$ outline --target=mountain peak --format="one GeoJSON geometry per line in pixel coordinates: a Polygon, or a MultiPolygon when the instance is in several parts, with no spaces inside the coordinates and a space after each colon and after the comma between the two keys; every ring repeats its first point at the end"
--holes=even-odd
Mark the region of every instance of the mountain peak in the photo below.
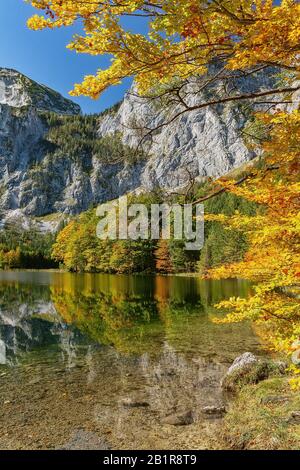
{"type": "Polygon", "coordinates": [[[41,110],[53,111],[59,114],[80,114],[81,110],[79,105],[68,99],[63,97],[62,95],[48,87],[38,83],[19,72],[13,69],[0,67],[0,104],[8,105],[12,107],[19,108],[26,106],[34,106],[36,109],[41,110]]]}

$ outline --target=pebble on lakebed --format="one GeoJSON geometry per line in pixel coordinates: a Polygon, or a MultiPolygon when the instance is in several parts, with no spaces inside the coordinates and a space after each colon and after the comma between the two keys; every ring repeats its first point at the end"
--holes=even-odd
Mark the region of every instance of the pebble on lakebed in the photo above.
{"type": "Polygon", "coordinates": [[[142,399],[138,398],[132,398],[128,397],[120,400],[120,404],[125,407],[131,408],[138,407],[148,407],[150,406],[148,402],[142,399]]]}
{"type": "Polygon", "coordinates": [[[187,411],[179,413],[175,413],[167,416],[162,419],[161,422],[163,424],[178,426],[191,425],[194,421],[193,412],[190,410],[187,411]]]}

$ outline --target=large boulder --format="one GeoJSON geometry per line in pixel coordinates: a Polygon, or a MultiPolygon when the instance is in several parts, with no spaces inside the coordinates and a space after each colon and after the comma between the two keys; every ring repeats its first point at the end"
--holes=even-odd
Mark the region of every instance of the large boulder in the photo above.
{"type": "Polygon", "coordinates": [[[229,368],[226,374],[221,381],[222,388],[227,391],[233,392],[236,391],[244,385],[249,384],[254,384],[271,376],[283,375],[287,365],[281,361],[274,362],[274,361],[259,358],[249,352],[246,352],[235,359],[233,363],[229,368]]]}

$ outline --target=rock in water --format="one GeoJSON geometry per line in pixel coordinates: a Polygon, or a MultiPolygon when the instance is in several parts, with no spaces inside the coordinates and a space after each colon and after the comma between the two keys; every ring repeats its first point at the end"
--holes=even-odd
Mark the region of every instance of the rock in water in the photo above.
{"type": "Polygon", "coordinates": [[[300,425],[300,411],[292,411],[287,421],[288,421],[289,424],[298,425],[300,425]]]}
{"type": "Polygon", "coordinates": [[[140,407],[149,407],[149,403],[143,399],[141,398],[131,398],[127,397],[129,398],[124,398],[119,402],[125,407],[131,408],[140,407]]]}
{"type": "Polygon", "coordinates": [[[110,449],[109,445],[105,439],[92,432],[86,431],[82,429],[78,429],[78,430],[74,432],[69,441],[57,450],[108,450],[110,449]]]}
{"type": "Polygon", "coordinates": [[[188,425],[192,424],[194,420],[193,418],[193,414],[191,410],[187,410],[189,411],[179,413],[175,413],[167,416],[162,419],[161,423],[164,424],[178,426],[188,425]]]}
{"type": "Polygon", "coordinates": [[[225,413],[226,413],[226,409],[224,405],[208,405],[210,406],[205,406],[201,408],[201,413],[203,416],[204,417],[208,419],[215,419],[222,418],[225,413]]]}

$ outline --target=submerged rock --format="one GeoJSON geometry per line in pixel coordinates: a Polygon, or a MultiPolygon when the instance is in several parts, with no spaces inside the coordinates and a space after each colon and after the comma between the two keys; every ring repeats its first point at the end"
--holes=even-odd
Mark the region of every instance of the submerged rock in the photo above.
{"type": "Polygon", "coordinates": [[[292,411],[287,421],[288,421],[289,424],[298,425],[300,425],[300,411],[292,411]]]}
{"type": "Polygon", "coordinates": [[[82,429],[79,429],[74,432],[69,441],[59,448],[59,450],[108,450],[110,449],[109,445],[104,437],[100,437],[96,434],[82,429]]]}
{"type": "Polygon", "coordinates": [[[189,425],[193,423],[194,419],[193,414],[191,410],[190,410],[183,412],[179,413],[175,413],[167,416],[162,419],[162,424],[165,424],[177,426],[189,425]]]}
{"type": "Polygon", "coordinates": [[[138,407],[148,407],[150,406],[148,402],[141,398],[132,398],[128,397],[127,398],[123,398],[120,402],[122,406],[131,408],[138,407]]]}

